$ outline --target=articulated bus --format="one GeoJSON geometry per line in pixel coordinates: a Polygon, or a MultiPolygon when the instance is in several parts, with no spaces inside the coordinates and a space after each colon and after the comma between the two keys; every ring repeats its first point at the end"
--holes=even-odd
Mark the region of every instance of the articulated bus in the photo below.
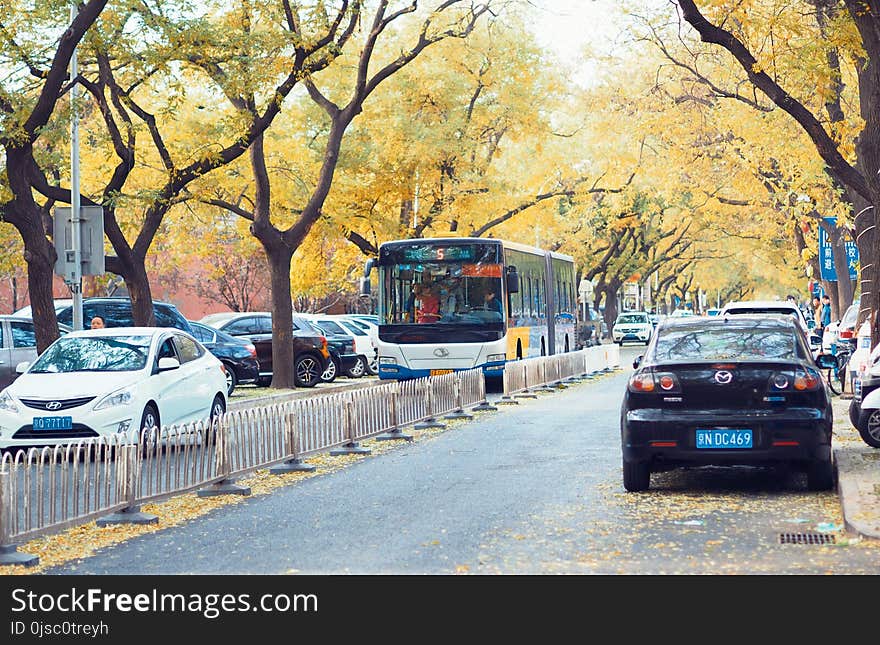
{"type": "Polygon", "coordinates": [[[498,239],[470,238],[434,238],[390,241],[380,245],[378,257],[367,260],[361,287],[363,297],[371,293],[370,273],[374,267],[378,270],[377,294],[379,325],[378,373],[380,379],[402,380],[481,367],[488,380],[500,379],[506,361],[571,351],[575,348],[576,313],[574,260],[570,256],[498,239]]]}

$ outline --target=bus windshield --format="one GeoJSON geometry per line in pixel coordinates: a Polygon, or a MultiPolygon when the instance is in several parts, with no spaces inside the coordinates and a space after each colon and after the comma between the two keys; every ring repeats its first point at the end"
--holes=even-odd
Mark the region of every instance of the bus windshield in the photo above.
{"type": "Polygon", "coordinates": [[[491,257],[475,257],[457,260],[401,262],[381,266],[384,287],[381,291],[380,315],[385,323],[399,325],[433,323],[456,325],[492,323],[505,321],[505,308],[502,287],[503,266],[493,254],[486,254],[491,257]]]}

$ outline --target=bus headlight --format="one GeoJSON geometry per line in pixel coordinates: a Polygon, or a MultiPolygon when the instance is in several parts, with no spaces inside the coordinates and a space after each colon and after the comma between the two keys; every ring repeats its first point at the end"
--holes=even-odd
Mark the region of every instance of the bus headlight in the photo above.
{"type": "Polygon", "coordinates": [[[500,362],[506,360],[506,354],[496,354],[488,355],[487,362],[500,362]]]}

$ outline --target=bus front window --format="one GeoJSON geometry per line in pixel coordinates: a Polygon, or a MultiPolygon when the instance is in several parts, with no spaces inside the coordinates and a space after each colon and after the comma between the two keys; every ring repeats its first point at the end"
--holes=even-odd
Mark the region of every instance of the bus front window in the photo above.
{"type": "Polygon", "coordinates": [[[502,287],[502,265],[495,263],[461,263],[439,262],[419,264],[398,264],[385,267],[383,297],[381,313],[388,324],[415,324],[434,323],[456,325],[469,325],[504,321],[505,317],[502,287]]]}

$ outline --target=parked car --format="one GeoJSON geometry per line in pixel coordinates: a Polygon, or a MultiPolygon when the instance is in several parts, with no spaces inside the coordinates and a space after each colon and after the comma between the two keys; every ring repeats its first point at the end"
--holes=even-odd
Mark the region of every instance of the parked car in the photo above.
{"type": "Polygon", "coordinates": [[[654,332],[654,326],[650,320],[647,312],[641,311],[630,311],[619,314],[612,328],[612,340],[616,343],[622,346],[625,342],[638,342],[648,344],[654,332]]]}
{"type": "MultiPolygon", "coordinates": [[[[9,385],[17,378],[16,365],[23,361],[33,361],[37,358],[36,338],[33,320],[22,316],[12,315],[0,315],[0,389],[9,385]]],[[[59,324],[59,330],[62,335],[70,331],[69,327],[59,324]]]]}
{"type": "Polygon", "coordinates": [[[857,430],[865,443],[876,448],[880,448],[880,393],[876,392],[880,389],[880,345],[877,345],[870,353],[860,368],[854,380],[853,395],[849,408],[849,417],[852,424],[857,430]]]}
{"type": "Polygon", "coordinates": [[[0,392],[0,449],[53,445],[136,430],[180,424],[217,417],[226,410],[226,377],[222,363],[189,334],[174,329],[139,327],[72,331],[57,339],[33,362],[22,362],[17,368],[21,374],[12,384],[0,392]]]}
{"type": "Polygon", "coordinates": [[[651,473],[685,466],[786,464],[805,471],[809,490],[827,490],[835,485],[831,446],[832,428],[832,395],[819,370],[831,367],[834,358],[823,354],[814,360],[798,322],[791,316],[740,315],[728,317],[694,317],[662,322],[644,356],[633,361],[635,371],[628,381],[621,410],[621,440],[624,488],[629,492],[649,489],[651,473]]]}
{"type": "MultiPolygon", "coordinates": [[[[100,316],[104,321],[106,327],[130,327],[135,325],[132,311],[131,300],[127,297],[93,297],[83,299],[82,306],[84,327],[88,326],[90,320],[96,316],[100,316]]],[[[156,326],[161,327],[175,328],[193,335],[193,331],[187,320],[173,304],[157,300],[153,300],[153,308],[156,326]]],[[[72,328],[73,322],[73,304],[60,309],[57,313],[58,322],[72,328]]]]}
{"type": "Polygon", "coordinates": [[[758,300],[749,300],[747,301],[736,301],[727,303],[717,316],[721,318],[734,315],[769,314],[783,314],[791,316],[798,324],[805,338],[809,338],[810,330],[803,312],[796,304],[790,301],[758,300]]]}
{"type": "Polygon", "coordinates": [[[340,375],[347,374],[360,360],[359,356],[355,353],[354,344],[354,340],[350,337],[331,334],[325,334],[327,340],[330,356],[327,363],[327,367],[322,375],[322,381],[328,383],[332,382],[340,375]]]}
{"type": "Polygon", "coordinates": [[[194,337],[224,364],[226,369],[227,385],[227,396],[231,395],[237,385],[256,383],[259,378],[259,365],[255,346],[245,338],[236,337],[219,330],[195,321],[188,321],[193,330],[194,337]]]}
{"type": "MultiPolygon", "coordinates": [[[[54,307],[57,315],[60,311],[73,305],[73,299],[67,298],[63,299],[54,299],[54,307]]],[[[11,314],[12,316],[30,319],[32,318],[32,309],[31,305],[27,305],[20,308],[11,314]]]]}
{"type": "MultiPolygon", "coordinates": [[[[199,322],[237,337],[248,339],[256,348],[260,371],[257,384],[261,386],[270,385],[272,378],[272,312],[224,312],[206,315],[199,322]]],[[[293,315],[294,373],[295,385],[299,387],[313,387],[321,381],[321,375],[325,372],[330,355],[327,346],[327,339],[316,331],[309,323],[300,317],[293,315]]]]}
{"type": "Polygon", "coordinates": [[[360,328],[346,320],[325,315],[317,314],[299,314],[324,332],[340,335],[348,336],[353,339],[355,351],[358,359],[352,367],[344,372],[348,376],[355,378],[368,374],[373,375],[378,374],[378,348],[370,336],[369,332],[360,328]]]}

